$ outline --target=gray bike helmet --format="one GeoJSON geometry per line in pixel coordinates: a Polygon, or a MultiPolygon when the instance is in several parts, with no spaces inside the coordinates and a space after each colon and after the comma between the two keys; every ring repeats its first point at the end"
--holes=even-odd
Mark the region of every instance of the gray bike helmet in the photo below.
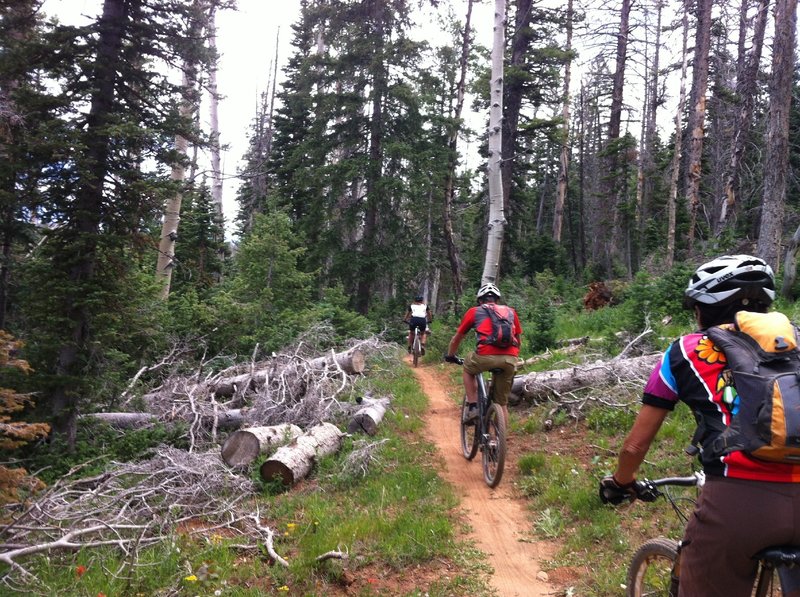
{"type": "Polygon", "coordinates": [[[476,299],[479,300],[488,296],[492,295],[497,298],[499,298],[502,296],[498,288],[492,283],[488,283],[480,287],[476,295],[476,299]]]}
{"type": "Polygon", "coordinates": [[[700,266],[693,275],[684,293],[684,307],[692,309],[696,304],[722,306],[741,300],[745,306],[751,302],[769,306],[775,298],[775,283],[773,271],[769,265],[760,258],[748,255],[720,256],[700,266]]]}

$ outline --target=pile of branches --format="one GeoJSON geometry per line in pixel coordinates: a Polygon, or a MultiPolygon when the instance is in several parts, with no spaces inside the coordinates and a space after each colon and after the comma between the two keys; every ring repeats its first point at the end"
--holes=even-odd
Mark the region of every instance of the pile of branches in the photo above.
{"type": "MultiPolygon", "coordinates": [[[[161,446],[151,459],[130,463],[112,463],[103,474],[84,478],[77,467],[29,504],[10,504],[0,519],[9,522],[0,528],[0,561],[10,568],[1,581],[11,590],[26,592],[42,582],[23,565],[27,556],[62,550],[70,551],[105,546],[121,550],[126,557],[116,575],[137,563],[140,550],[166,540],[174,540],[175,534],[196,535],[217,535],[231,539],[233,547],[245,550],[265,548],[276,563],[288,565],[272,548],[273,530],[262,523],[256,499],[259,489],[248,476],[238,474],[222,461],[215,433],[225,420],[235,420],[236,425],[292,423],[304,427],[349,416],[361,407],[355,397],[355,377],[334,366],[309,368],[309,361],[315,356],[312,346],[302,342],[292,351],[215,374],[171,375],[157,389],[144,396],[148,416],[161,421],[183,420],[189,423],[190,450],[161,446]],[[213,390],[216,380],[259,368],[269,370],[262,382],[219,401],[213,390]]],[[[381,443],[361,442],[343,467],[345,474],[364,475],[381,443]]],[[[389,356],[397,352],[397,346],[373,337],[351,345],[370,357],[389,356]]]]}
{"type": "MultiPolygon", "coordinates": [[[[142,399],[146,412],[154,417],[147,422],[168,422],[181,421],[187,423],[191,448],[218,442],[219,429],[292,423],[304,429],[325,421],[340,424],[353,412],[356,377],[348,374],[334,363],[322,368],[310,366],[312,362],[319,361],[319,355],[314,346],[301,340],[296,347],[266,359],[256,360],[217,372],[203,374],[203,366],[193,375],[171,375],[157,388],[145,394],[142,399]],[[243,384],[230,395],[220,396],[216,390],[226,380],[236,375],[259,373],[259,383],[251,385],[243,384]]],[[[368,358],[397,351],[397,346],[375,337],[352,342],[345,350],[358,350],[368,358]]]]}
{"type": "Polygon", "coordinates": [[[240,549],[256,549],[261,544],[271,544],[271,530],[262,526],[253,499],[258,489],[250,479],[233,473],[221,460],[218,453],[192,453],[169,447],[160,447],[153,458],[135,463],[115,463],[101,474],[88,478],[78,478],[75,470],[55,484],[26,509],[10,513],[11,522],[0,529],[0,561],[11,567],[11,573],[4,575],[3,581],[11,590],[27,590],[36,578],[19,562],[26,556],[56,550],[76,551],[86,547],[114,546],[126,554],[126,563],[136,563],[139,550],[173,537],[175,532],[215,534],[233,539],[240,549]]]}

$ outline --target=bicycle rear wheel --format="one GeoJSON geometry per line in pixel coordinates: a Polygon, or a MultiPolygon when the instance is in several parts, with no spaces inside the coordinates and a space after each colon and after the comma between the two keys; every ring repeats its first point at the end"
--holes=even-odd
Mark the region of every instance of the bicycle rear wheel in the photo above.
{"type": "Polygon", "coordinates": [[[635,553],[629,566],[627,580],[627,597],[641,597],[654,596],[677,597],[678,587],[678,580],[672,578],[673,568],[678,555],[678,545],[677,541],[659,537],[645,542],[635,553]]]}
{"type": "Polygon", "coordinates": [[[479,439],[478,422],[476,421],[466,424],[463,421],[464,415],[468,407],[465,395],[462,403],[461,416],[460,431],[462,452],[464,457],[469,460],[473,459],[478,452],[479,439]]]}
{"type": "Polygon", "coordinates": [[[415,367],[417,367],[420,354],[421,354],[421,344],[418,332],[415,332],[415,335],[412,347],[413,365],[415,367]]]}
{"type": "Polygon", "coordinates": [[[494,403],[489,406],[486,416],[485,430],[487,435],[483,450],[482,459],[484,479],[488,486],[494,488],[499,484],[503,473],[506,454],[506,437],[507,427],[505,417],[501,407],[494,403]]]}

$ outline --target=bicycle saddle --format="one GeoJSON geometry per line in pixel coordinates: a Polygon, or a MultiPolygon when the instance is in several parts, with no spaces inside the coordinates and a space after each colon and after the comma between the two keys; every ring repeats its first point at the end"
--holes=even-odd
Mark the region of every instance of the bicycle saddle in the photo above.
{"type": "Polygon", "coordinates": [[[774,546],[763,549],[754,556],[754,559],[763,560],[775,566],[787,566],[800,565],[800,546],[789,545],[787,546],[774,546]]]}

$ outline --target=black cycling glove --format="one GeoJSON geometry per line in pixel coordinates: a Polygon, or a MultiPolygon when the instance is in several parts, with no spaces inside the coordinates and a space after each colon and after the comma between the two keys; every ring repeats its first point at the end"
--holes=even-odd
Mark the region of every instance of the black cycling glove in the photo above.
{"type": "Polygon", "coordinates": [[[637,495],[635,488],[635,481],[625,484],[620,484],[614,479],[613,475],[604,478],[600,481],[599,488],[599,494],[600,500],[604,503],[609,503],[613,505],[618,505],[626,501],[632,501],[636,499],[637,495]]]}

